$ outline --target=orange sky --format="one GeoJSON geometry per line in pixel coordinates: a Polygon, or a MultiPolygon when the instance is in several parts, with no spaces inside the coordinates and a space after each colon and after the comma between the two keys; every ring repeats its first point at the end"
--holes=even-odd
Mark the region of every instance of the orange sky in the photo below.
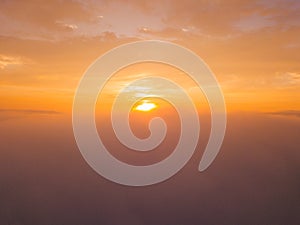
{"type": "MultiPolygon", "coordinates": [[[[188,1],[74,1],[0,1],[0,101],[2,110],[49,110],[57,112],[70,112],[74,93],[81,77],[89,65],[99,56],[115,46],[133,41],[155,39],[172,41],[196,52],[210,67],[218,79],[223,90],[228,110],[271,111],[300,110],[300,13],[300,2],[296,0],[231,1],[206,0],[188,1]]],[[[109,85],[120,89],[130,77],[141,73],[141,66],[134,66],[125,74],[109,85]]],[[[194,88],[193,84],[186,80],[181,83],[196,97],[201,94],[200,90],[194,88]]],[[[174,78],[174,73],[164,71],[158,65],[155,72],[174,78]]],[[[153,69],[143,66],[144,73],[154,73],[153,69]]]]}
{"type": "MultiPolygon", "coordinates": [[[[300,118],[300,0],[0,0],[0,225],[11,224],[28,224],[32,225],[55,224],[69,225],[124,224],[136,225],[145,224],[299,224],[300,118]],[[127,86],[133,79],[153,75],[162,76],[173,80],[186,89],[191,96],[199,113],[200,134],[194,154],[189,161],[174,177],[159,184],[147,187],[128,187],[111,182],[99,175],[86,163],[75,132],[72,114],[73,98],[80,80],[89,65],[100,56],[114,47],[135,41],[152,39],[170,41],[192,50],[202,58],[214,73],[223,91],[228,110],[226,132],[220,151],[211,166],[204,172],[198,173],[199,163],[214,131],[220,136],[221,129],[213,130],[214,118],[208,114],[209,107],[204,95],[191,79],[178,69],[160,63],[145,63],[133,65],[120,70],[109,81],[99,96],[95,112],[95,123],[99,138],[112,156],[121,161],[136,166],[143,166],[161,162],[169,157],[180,142],[185,130],[181,114],[176,112],[176,108],[159,98],[153,98],[158,107],[148,112],[133,110],[129,113],[128,120],[132,133],[141,140],[157,134],[149,122],[156,117],[161,117],[166,125],[166,136],[159,145],[150,151],[136,151],[123,143],[126,138],[119,138],[115,127],[125,121],[124,117],[111,119],[110,108],[118,91],[127,86]]],[[[164,90],[166,95],[179,95],[171,88],[165,88],[158,82],[147,82],[127,89],[123,103],[132,96],[142,96],[154,90],[164,90]]],[[[196,133],[193,127],[185,136],[193,137],[196,133]]],[[[88,117],[80,116],[79,121],[84,123],[88,117]]],[[[188,112],[184,101],[179,106],[188,112]]],[[[116,115],[124,115],[122,110],[117,110],[116,115]]],[[[188,144],[183,151],[190,151],[188,144]]]]}

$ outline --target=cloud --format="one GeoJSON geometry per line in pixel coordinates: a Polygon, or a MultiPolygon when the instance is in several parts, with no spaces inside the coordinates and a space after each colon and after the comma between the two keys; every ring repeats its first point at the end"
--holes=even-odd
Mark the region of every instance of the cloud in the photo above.
{"type": "Polygon", "coordinates": [[[51,110],[46,110],[28,109],[0,109],[0,121],[4,121],[14,119],[18,119],[23,118],[27,116],[40,115],[45,115],[43,116],[50,115],[58,115],[62,114],[62,112],[51,110]]]}
{"type": "Polygon", "coordinates": [[[70,31],[74,31],[78,29],[78,26],[75,24],[71,24],[65,23],[61,21],[56,21],[56,25],[57,24],[63,29],[61,30],[70,31]]]}
{"type": "Polygon", "coordinates": [[[93,23],[96,17],[97,10],[92,1],[89,2],[89,7],[86,7],[82,1],[64,1],[56,0],[44,2],[38,2],[34,0],[24,1],[13,1],[0,1],[0,18],[2,22],[0,26],[0,35],[27,39],[42,40],[55,40],[67,37],[71,35],[68,31],[77,29],[77,23],[93,23]]]}
{"type": "Polygon", "coordinates": [[[267,16],[257,14],[253,14],[244,18],[243,18],[236,22],[234,26],[238,28],[240,30],[244,32],[250,32],[257,31],[261,29],[267,28],[276,25],[276,22],[269,17],[267,16]]]}
{"type": "MultiPolygon", "coordinates": [[[[165,30],[173,31],[168,34],[169,39],[189,33],[203,35],[207,37],[215,37],[219,35],[223,37],[234,36],[238,33],[242,33],[246,31],[257,31],[267,27],[276,26],[280,28],[285,28],[293,26],[298,26],[300,19],[296,10],[300,4],[292,0],[284,1],[278,0],[275,5],[273,1],[266,0],[259,3],[255,1],[246,0],[242,1],[233,0],[227,1],[212,0],[214,1],[200,0],[172,1],[168,0],[158,1],[140,1],[134,0],[125,2],[120,0],[110,1],[95,1],[91,0],[83,1],[79,0],[75,1],[61,1],[57,0],[45,2],[40,6],[34,0],[24,1],[11,1],[0,1],[0,20],[3,21],[0,26],[0,35],[36,39],[58,40],[72,36],[97,36],[104,32],[113,32],[119,37],[123,36],[132,37],[149,37],[148,31],[161,31],[165,34],[165,30]]],[[[153,37],[158,37],[152,32],[153,37]]]]}
{"type": "Polygon", "coordinates": [[[283,73],[275,72],[277,73],[269,74],[265,74],[261,76],[254,77],[250,76],[244,77],[240,75],[242,74],[222,74],[222,78],[220,82],[224,88],[229,89],[235,89],[238,87],[243,89],[244,90],[254,90],[270,88],[271,89],[280,89],[280,90],[284,89],[289,90],[294,88],[298,88],[300,84],[300,73],[294,72],[281,72],[283,73]]]}
{"type": "Polygon", "coordinates": [[[4,69],[9,66],[12,65],[21,65],[25,63],[19,58],[21,57],[15,57],[3,55],[0,55],[0,69],[4,69]]]}
{"type": "Polygon", "coordinates": [[[284,110],[284,111],[268,112],[267,114],[273,115],[286,116],[290,116],[299,117],[300,119],[300,110],[284,110]]]}
{"type": "Polygon", "coordinates": [[[275,78],[273,82],[276,85],[280,85],[280,87],[292,86],[296,86],[300,85],[300,73],[292,72],[287,72],[279,74],[275,77],[275,78]]]}
{"type": "Polygon", "coordinates": [[[0,113],[14,113],[31,114],[61,114],[61,112],[50,110],[44,110],[28,109],[0,109],[0,113]]]}

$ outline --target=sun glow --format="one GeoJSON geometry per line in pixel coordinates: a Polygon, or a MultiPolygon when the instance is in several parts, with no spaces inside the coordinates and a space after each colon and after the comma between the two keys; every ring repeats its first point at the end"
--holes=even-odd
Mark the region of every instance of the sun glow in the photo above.
{"type": "Polygon", "coordinates": [[[147,102],[143,102],[141,103],[134,108],[135,110],[140,111],[149,111],[155,108],[157,108],[157,105],[155,103],[147,102]]]}

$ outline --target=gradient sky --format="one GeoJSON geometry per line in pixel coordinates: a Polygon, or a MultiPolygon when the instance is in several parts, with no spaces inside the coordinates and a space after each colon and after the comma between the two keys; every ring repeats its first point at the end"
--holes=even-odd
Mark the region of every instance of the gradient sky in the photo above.
{"type": "MultiPolygon", "coordinates": [[[[70,112],[73,96],[80,78],[89,65],[99,56],[119,44],[139,40],[155,39],[172,41],[193,50],[209,65],[219,81],[224,92],[228,110],[275,111],[300,110],[300,43],[300,2],[296,0],[228,1],[208,0],[192,1],[74,1],[7,1],[0,1],[0,96],[2,109],[48,110],[70,112]]],[[[132,72],[129,76],[136,75],[132,72]]]]}
{"type": "MultiPolygon", "coordinates": [[[[145,0],[50,0],[0,0],[0,224],[29,225],[109,225],[124,224],[135,225],[230,224],[253,225],[300,224],[300,172],[300,41],[300,0],[294,0],[145,0]],[[124,186],[111,182],[100,176],[86,163],[77,146],[72,129],[72,108],[73,98],[81,77],[92,62],[111,48],[134,41],[151,39],[171,41],[194,51],[208,64],[218,80],[223,91],[228,110],[226,134],[220,152],[210,167],[201,174],[197,169],[210,135],[211,121],[207,101],[196,84],[181,71],[170,66],[156,63],[146,63],[133,65],[120,70],[109,81],[99,96],[96,108],[96,116],[107,112],[116,94],[134,79],[152,75],[162,76],[173,80],[184,87],[192,97],[198,110],[201,127],[199,142],[191,159],[182,170],[170,179],[156,185],[139,188],[124,186]]],[[[167,134],[161,145],[149,152],[131,151],[116,138],[109,115],[95,117],[99,136],[112,155],[124,162],[136,165],[148,165],[162,160],[169,156],[178,142],[180,134],[180,119],[173,107],[160,99],[155,100],[159,107],[150,112],[132,111],[128,120],[136,137],[145,138],[149,136],[148,122],[155,116],[162,116],[168,127],[167,134]]],[[[176,91],[162,87],[160,83],[147,82],[140,86],[134,86],[124,94],[128,99],[131,95],[140,96],[150,93],[152,89],[162,89],[169,95],[176,95],[176,91]]]]}

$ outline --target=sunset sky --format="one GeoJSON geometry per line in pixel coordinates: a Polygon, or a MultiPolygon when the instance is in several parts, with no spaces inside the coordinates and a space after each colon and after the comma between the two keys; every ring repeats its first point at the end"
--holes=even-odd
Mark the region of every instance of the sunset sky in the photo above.
{"type": "MultiPolygon", "coordinates": [[[[0,0],[0,224],[35,225],[128,225],[190,225],[197,224],[214,225],[218,224],[231,225],[300,224],[299,207],[300,135],[300,0],[59,0],[0,0]],[[148,152],[133,151],[117,139],[110,120],[111,107],[118,93],[135,79],[141,79],[158,76],[172,80],[181,86],[191,97],[199,114],[201,126],[198,144],[191,159],[175,176],[161,183],[141,188],[123,186],[109,181],[93,171],[83,158],[74,137],[72,118],[72,109],[75,92],[83,75],[96,59],[111,49],[120,45],[143,40],[160,40],[172,42],[191,50],[201,57],[215,75],[223,91],[227,110],[227,128],[223,144],[216,159],[205,172],[198,172],[198,166],[209,138],[211,126],[210,108],[204,94],[189,76],[177,68],[162,63],[146,62],[128,66],[117,71],[100,93],[95,107],[96,123],[99,136],[115,158],[133,165],[150,165],[168,157],[177,145],[180,134],[180,118],[171,104],[159,98],[148,98],[133,107],[128,119],[134,135],[143,139],[150,135],[148,124],[154,116],[162,116],[168,128],[166,137],[157,148],[148,152]]],[[[144,81],[125,90],[123,103],[125,107],[132,96],[143,97],[155,90],[161,90],[165,96],[175,96],[185,106],[175,89],[166,87],[159,82],[144,81]]]]}
{"type": "MultiPolygon", "coordinates": [[[[230,1],[115,1],[51,1],[43,2],[31,1],[0,1],[0,68],[1,78],[0,83],[1,109],[48,110],[62,112],[70,112],[73,96],[79,81],[87,67],[98,57],[113,47],[133,41],[154,39],[172,41],[190,49],[195,52],[207,63],[218,79],[223,90],[228,110],[272,111],[300,110],[300,46],[299,42],[300,32],[300,4],[298,0],[230,1]]],[[[136,75],[134,70],[128,76],[136,75]]],[[[168,74],[171,78],[175,74],[168,74]]]]}

